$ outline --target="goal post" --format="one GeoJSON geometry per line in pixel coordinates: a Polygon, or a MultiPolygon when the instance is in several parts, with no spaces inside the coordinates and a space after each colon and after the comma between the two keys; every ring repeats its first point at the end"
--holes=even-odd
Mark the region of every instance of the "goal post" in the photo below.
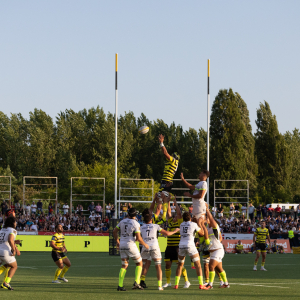
{"type": "Polygon", "coordinates": [[[217,209],[216,206],[218,204],[230,204],[231,202],[235,204],[246,204],[247,212],[247,220],[249,217],[248,209],[249,205],[249,181],[247,180],[214,180],[214,208],[217,209]],[[220,183],[222,182],[226,184],[227,183],[241,183],[247,187],[244,188],[216,188],[219,182],[220,183]],[[225,196],[220,196],[217,191],[226,191],[227,195],[225,196]],[[239,196],[235,196],[235,192],[242,191],[240,195],[239,196]],[[233,193],[234,195],[234,196],[228,195],[228,193],[233,193]],[[232,201],[229,200],[231,199],[232,201]]]}
{"type": "MultiPolygon", "coordinates": [[[[72,213],[73,202],[102,202],[103,207],[102,212],[102,220],[105,216],[105,178],[95,177],[71,177],[71,183],[70,206],[70,212],[72,213]]],[[[75,212],[75,207],[74,210],[75,212]]]]}
{"type": "Polygon", "coordinates": [[[11,176],[0,176],[0,193],[5,195],[3,198],[1,194],[1,199],[10,201],[9,202],[9,206],[11,209],[11,176]],[[8,195],[8,200],[6,197],[7,193],[8,195]],[[7,180],[4,179],[8,179],[8,183],[7,180]],[[6,182],[2,182],[5,181],[7,181],[6,182]]]}
{"type": "Polygon", "coordinates": [[[55,201],[55,215],[57,214],[58,192],[58,177],[52,177],[32,176],[24,176],[23,179],[23,204],[24,214],[25,212],[25,202],[30,200],[31,201],[35,200],[40,201],[38,200],[45,201],[55,201]],[[41,190],[34,190],[32,191],[33,195],[37,194],[41,195],[42,194],[48,194],[49,196],[54,193],[55,197],[56,198],[49,198],[41,197],[37,199],[36,198],[32,199],[30,199],[25,195],[28,194],[25,187],[30,187],[34,188],[36,187],[40,189],[41,187],[41,190]],[[46,190],[44,188],[48,189],[52,187],[56,191],[52,191],[46,190]],[[49,181],[50,183],[46,182],[49,181]]]}

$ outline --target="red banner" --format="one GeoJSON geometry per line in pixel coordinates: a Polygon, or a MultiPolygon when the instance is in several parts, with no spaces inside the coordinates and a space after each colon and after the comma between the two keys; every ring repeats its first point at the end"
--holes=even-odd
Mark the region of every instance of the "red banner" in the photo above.
{"type": "MultiPolygon", "coordinates": [[[[66,236],[109,236],[109,233],[107,232],[108,233],[91,232],[64,232],[62,233],[66,236]]],[[[39,231],[38,234],[39,235],[47,235],[51,236],[55,234],[55,232],[43,232],[39,231]]]]}
{"type": "MultiPolygon", "coordinates": [[[[223,240],[222,242],[225,248],[226,252],[231,253],[236,253],[235,248],[237,244],[237,241],[235,240],[223,240]]],[[[282,246],[283,246],[285,253],[291,253],[290,244],[288,239],[277,239],[277,245],[282,246]]],[[[242,245],[244,246],[244,250],[247,252],[249,252],[253,243],[253,240],[241,240],[242,245]]],[[[275,239],[271,239],[272,244],[274,240],[275,239]]]]}

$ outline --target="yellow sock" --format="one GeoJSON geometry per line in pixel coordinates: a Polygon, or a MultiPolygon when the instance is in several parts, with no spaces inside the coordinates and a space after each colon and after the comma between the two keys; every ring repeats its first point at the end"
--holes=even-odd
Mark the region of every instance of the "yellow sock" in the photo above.
{"type": "Polygon", "coordinates": [[[145,281],[145,277],[147,277],[145,275],[141,275],[141,281],[145,281]]]}
{"type": "Polygon", "coordinates": [[[199,285],[203,285],[203,276],[198,276],[199,285]]]}
{"type": "Polygon", "coordinates": [[[205,278],[205,282],[208,283],[209,283],[209,278],[205,278]]]}
{"type": "Polygon", "coordinates": [[[191,267],[194,267],[194,262],[191,262],[191,267]]]}
{"type": "Polygon", "coordinates": [[[257,264],[257,262],[254,262],[255,267],[257,264]]]}
{"type": "Polygon", "coordinates": [[[162,281],[158,281],[158,287],[162,287],[162,281]]]}
{"type": "Polygon", "coordinates": [[[167,282],[169,284],[171,281],[171,269],[165,269],[165,273],[167,282]]]}
{"type": "Polygon", "coordinates": [[[8,277],[8,273],[10,269],[10,267],[6,268],[4,276],[4,283],[7,277],[8,277]]]}
{"type": "Polygon", "coordinates": [[[6,269],[6,267],[4,265],[0,267],[0,276],[6,269]]]}
{"type": "Polygon", "coordinates": [[[123,287],[123,282],[125,277],[126,271],[126,269],[121,268],[119,274],[119,286],[122,287],[123,287]]]}
{"type": "Polygon", "coordinates": [[[11,280],[11,278],[10,277],[6,277],[5,282],[9,284],[11,280]]]}
{"type": "Polygon", "coordinates": [[[261,267],[264,267],[265,263],[266,262],[262,262],[261,265],[261,267]]]}
{"type": "Polygon", "coordinates": [[[181,276],[175,276],[175,285],[179,285],[180,277],[181,276]]]}
{"type": "Polygon", "coordinates": [[[54,280],[55,282],[58,278],[58,277],[60,274],[62,270],[59,268],[57,268],[55,272],[54,280]]]}
{"type": "Polygon", "coordinates": [[[215,271],[211,271],[213,272],[209,272],[209,283],[212,287],[214,281],[215,275],[215,271]]]}
{"type": "Polygon", "coordinates": [[[186,268],[183,267],[182,271],[182,275],[184,278],[185,282],[189,281],[188,280],[187,272],[186,268]]]}
{"type": "Polygon", "coordinates": [[[228,283],[226,273],[224,270],[223,272],[222,272],[219,274],[223,282],[227,284],[228,283]]]}
{"type": "Polygon", "coordinates": [[[140,280],[142,271],[142,267],[140,266],[136,266],[135,273],[135,280],[137,284],[140,284],[140,280]]]}
{"type": "Polygon", "coordinates": [[[166,219],[166,215],[168,207],[168,203],[164,203],[162,204],[163,208],[163,212],[162,219],[166,219]]]}
{"type": "Polygon", "coordinates": [[[61,272],[60,274],[60,278],[63,278],[66,272],[68,271],[69,267],[65,266],[64,267],[61,272]]]}

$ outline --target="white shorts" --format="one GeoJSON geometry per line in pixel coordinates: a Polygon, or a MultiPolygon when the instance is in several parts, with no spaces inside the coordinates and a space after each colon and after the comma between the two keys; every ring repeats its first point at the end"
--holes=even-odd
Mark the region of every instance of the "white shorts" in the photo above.
{"type": "Polygon", "coordinates": [[[143,260],[147,260],[152,261],[154,259],[161,259],[162,257],[161,253],[160,248],[147,249],[143,247],[141,254],[143,260]]]}
{"type": "Polygon", "coordinates": [[[225,252],[224,254],[224,249],[222,248],[220,249],[218,249],[212,252],[210,252],[210,259],[212,260],[216,260],[218,262],[222,262],[222,260],[224,256],[225,252]]]}
{"type": "Polygon", "coordinates": [[[0,262],[4,264],[10,264],[16,261],[15,256],[11,256],[11,252],[7,250],[0,250],[0,262]]]}
{"type": "Polygon", "coordinates": [[[121,259],[126,259],[130,258],[135,259],[140,257],[140,253],[136,245],[137,244],[132,244],[134,245],[120,246],[120,253],[121,259]]]}
{"type": "Polygon", "coordinates": [[[198,250],[197,250],[196,246],[181,246],[180,248],[179,246],[179,250],[178,255],[180,256],[184,256],[185,258],[188,254],[188,256],[192,256],[196,254],[198,254],[198,250]]]}
{"type": "Polygon", "coordinates": [[[210,256],[204,255],[206,256],[202,256],[202,261],[204,264],[208,264],[210,260],[210,256]]]}
{"type": "Polygon", "coordinates": [[[201,217],[205,217],[206,213],[206,202],[202,199],[194,205],[193,211],[193,215],[198,219],[201,217]]]}

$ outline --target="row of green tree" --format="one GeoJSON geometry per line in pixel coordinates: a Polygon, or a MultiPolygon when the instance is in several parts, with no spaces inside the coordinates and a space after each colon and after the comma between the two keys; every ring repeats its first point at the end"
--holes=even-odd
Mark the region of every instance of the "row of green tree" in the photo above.
{"type": "MultiPolygon", "coordinates": [[[[94,176],[106,178],[106,202],[112,202],[114,198],[114,127],[115,117],[112,113],[105,114],[101,107],[76,112],[70,109],[59,113],[55,121],[43,111],[35,109],[27,120],[20,114],[13,114],[9,117],[0,111],[0,166],[1,175],[13,176],[13,196],[18,200],[22,199],[22,176],[57,176],[59,180],[59,200],[65,201],[70,199],[70,176],[94,176]]],[[[220,90],[214,101],[211,114],[210,141],[210,199],[213,199],[214,180],[249,180],[250,198],[255,202],[269,203],[276,202],[295,202],[300,200],[300,134],[298,129],[283,134],[279,132],[276,118],[267,102],[260,103],[256,120],[257,130],[253,135],[246,103],[239,94],[230,90],[220,90]]],[[[173,123],[169,126],[162,120],[149,121],[144,114],[137,118],[130,112],[120,117],[118,121],[118,177],[133,178],[152,178],[157,182],[161,181],[164,165],[164,158],[159,149],[157,137],[159,133],[165,134],[165,144],[170,154],[176,150],[181,156],[179,167],[174,178],[179,178],[181,171],[188,178],[197,178],[200,170],[206,167],[207,132],[203,129],[196,130],[191,128],[185,132],[181,126],[173,123]],[[137,129],[143,125],[147,125],[151,128],[147,134],[141,136],[137,129]]],[[[228,191],[216,191],[217,196],[234,197],[242,197],[243,191],[232,191],[231,189],[243,187],[237,182],[218,182],[218,189],[222,188],[228,191]]]]}

